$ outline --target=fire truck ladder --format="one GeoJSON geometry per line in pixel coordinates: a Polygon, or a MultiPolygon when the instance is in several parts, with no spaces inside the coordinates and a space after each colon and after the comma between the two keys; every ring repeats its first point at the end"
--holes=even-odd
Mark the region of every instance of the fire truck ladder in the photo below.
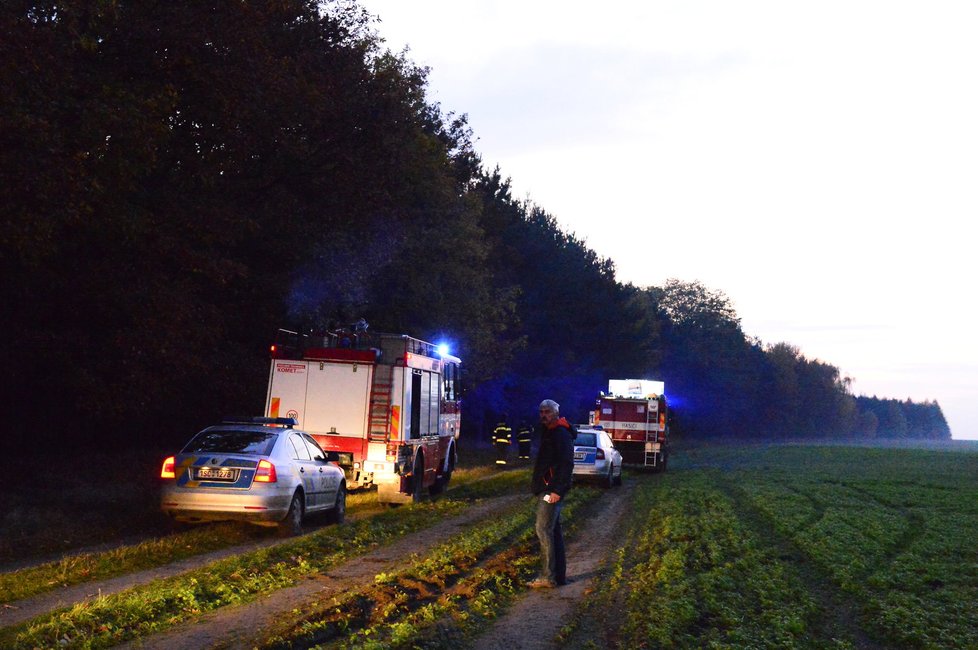
{"type": "Polygon", "coordinates": [[[644,456],[644,466],[656,466],[657,453],[653,451],[649,451],[649,447],[648,443],[654,441],[658,441],[658,422],[657,415],[655,421],[656,430],[653,434],[651,430],[651,425],[650,421],[651,411],[647,406],[646,409],[645,445],[644,456]]]}
{"type": "Polygon", "coordinates": [[[390,421],[393,383],[393,365],[377,364],[374,369],[369,405],[368,432],[368,439],[376,441],[387,441],[388,429],[390,421]]]}

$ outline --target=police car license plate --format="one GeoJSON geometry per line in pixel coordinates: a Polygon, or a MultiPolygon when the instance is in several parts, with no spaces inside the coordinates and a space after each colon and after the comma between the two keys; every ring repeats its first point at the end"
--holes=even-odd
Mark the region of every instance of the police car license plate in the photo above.
{"type": "Polygon", "coordinates": [[[575,461],[580,460],[584,460],[585,458],[585,452],[579,451],[575,451],[574,454],[574,459],[575,461]]]}
{"type": "Polygon", "coordinates": [[[225,468],[216,468],[202,467],[197,470],[197,479],[204,479],[229,480],[234,480],[234,470],[225,468]]]}

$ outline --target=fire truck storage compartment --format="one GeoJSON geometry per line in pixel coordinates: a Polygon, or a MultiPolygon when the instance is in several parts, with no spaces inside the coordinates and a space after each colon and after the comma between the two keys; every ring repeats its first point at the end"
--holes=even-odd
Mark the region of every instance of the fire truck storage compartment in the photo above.
{"type": "Polygon", "coordinates": [[[299,427],[314,435],[336,435],[364,437],[363,425],[369,393],[372,366],[367,364],[345,363],[319,361],[275,360],[270,388],[268,412],[284,417],[296,417],[299,427]]]}
{"type": "Polygon", "coordinates": [[[311,433],[362,437],[370,388],[370,381],[372,366],[344,363],[311,362],[306,395],[313,395],[319,398],[306,400],[306,430],[311,433]]]}

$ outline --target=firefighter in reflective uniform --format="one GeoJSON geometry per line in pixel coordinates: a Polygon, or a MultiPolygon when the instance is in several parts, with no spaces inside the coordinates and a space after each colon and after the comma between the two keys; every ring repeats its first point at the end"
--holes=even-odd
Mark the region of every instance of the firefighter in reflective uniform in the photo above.
{"type": "Polygon", "coordinates": [[[519,459],[529,459],[531,451],[531,439],[532,429],[525,419],[521,421],[517,434],[519,459]]]}
{"type": "Polygon", "coordinates": [[[505,414],[493,431],[493,442],[497,452],[496,465],[507,465],[508,452],[512,438],[512,430],[506,422],[505,414]]]}

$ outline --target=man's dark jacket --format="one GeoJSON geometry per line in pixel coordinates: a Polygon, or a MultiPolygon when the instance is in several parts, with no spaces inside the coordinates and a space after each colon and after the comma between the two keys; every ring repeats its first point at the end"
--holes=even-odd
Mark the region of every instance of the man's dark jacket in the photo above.
{"type": "Polygon", "coordinates": [[[534,469],[531,484],[531,490],[534,495],[555,492],[563,498],[570,489],[574,463],[573,457],[574,449],[573,442],[576,432],[566,419],[560,418],[553,430],[543,426],[539,427],[541,442],[534,469]]]}

